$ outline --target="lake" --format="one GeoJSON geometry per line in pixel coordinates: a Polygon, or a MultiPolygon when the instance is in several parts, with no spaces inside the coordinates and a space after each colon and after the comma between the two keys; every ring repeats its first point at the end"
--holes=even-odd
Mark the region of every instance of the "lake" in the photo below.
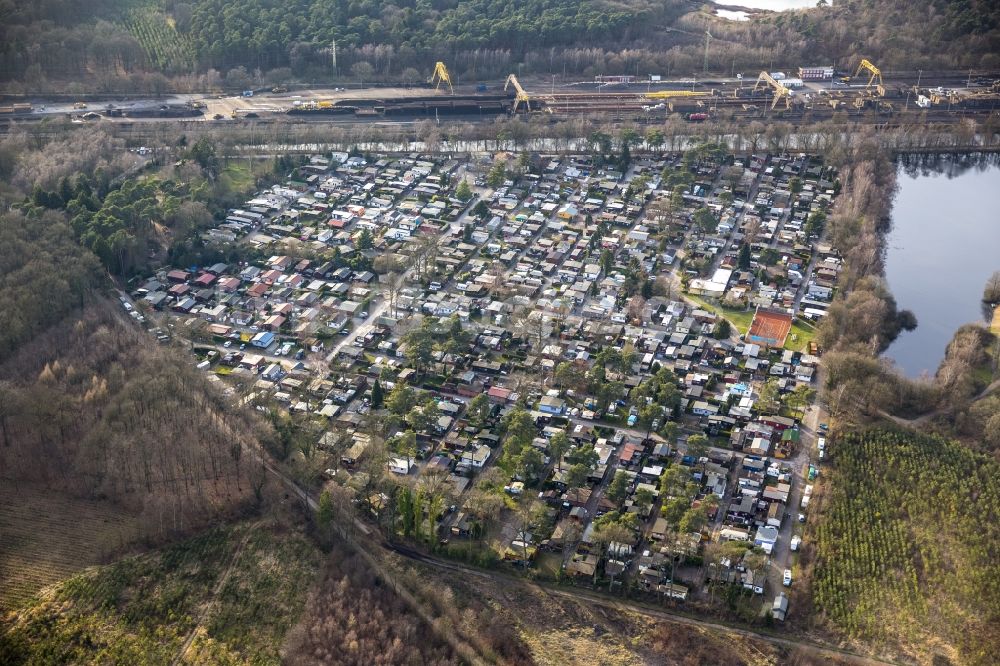
{"type": "Polygon", "coordinates": [[[800,9],[816,7],[816,0],[715,0],[716,5],[764,10],[779,11],[794,9],[800,9]]]}
{"type": "Polygon", "coordinates": [[[901,309],[909,309],[916,315],[917,329],[902,333],[885,353],[908,377],[917,377],[924,373],[934,374],[955,331],[965,323],[984,322],[981,299],[986,280],[1000,265],[1000,166],[995,156],[909,156],[901,159],[897,169],[898,189],[892,208],[892,228],[886,239],[885,272],[889,287],[901,309]]]}

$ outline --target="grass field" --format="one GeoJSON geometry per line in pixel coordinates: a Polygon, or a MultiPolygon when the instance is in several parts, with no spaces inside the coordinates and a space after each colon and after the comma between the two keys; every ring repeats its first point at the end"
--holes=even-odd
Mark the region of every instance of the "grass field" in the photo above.
{"type": "Polygon", "coordinates": [[[255,186],[257,176],[267,174],[270,169],[270,163],[257,161],[250,163],[245,160],[232,160],[222,170],[220,177],[230,192],[239,193],[245,193],[251,191],[255,186]]]}
{"type": "Polygon", "coordinates": [[[798,352],[807,351],[809,342],[813,340],[816,334],[816,328],[809,324],[798,319],[792,326],[784,347],[787,349],[798,352]]]}
{"type": "Polygon", "coordinates": [[[67,499],[41,487],[15,487],[6,481],[0,491],[0,612],[22,606],[44,587],[62,580],[88,566],[96,564],[137,539],[139,526],[131,515],[107,502],[67,499]]]}
{"type": "Polygon", "coordinates": [[[0,625],[0,663],[170,663],[179,656],[179,663],[245,664],[280,664],[279,648],[288,629],[297,621],[305,602],[307,588],[316,578],[320,557],[318,549],[299,532],[288,531],[277,526],[255,523],[215,529],[172,546],[83,572],[49,589],[0,625]]]}
{"type": "Polygon", "coordinates": [[[686,298],[708,311],[713,312],[726,318],[741,335],[748,330],[754,315],[753,310],[747,310],[728,308],[718,304],[714,304],[698,296],[686,295],[686,298]]]}

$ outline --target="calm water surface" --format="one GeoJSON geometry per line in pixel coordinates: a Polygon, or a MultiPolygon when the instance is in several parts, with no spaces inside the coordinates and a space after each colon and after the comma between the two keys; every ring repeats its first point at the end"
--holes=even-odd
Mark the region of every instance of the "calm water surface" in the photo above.
{"type": "Polygon", "coordinates": [[[981,298],[986,279],[996,270],[1000,270],[1000,166],[995,158],[950,156],[945,158],[911,158],[899,166],[897,195],[893,204],[892,229],[886,240],[885,272],[889,286],[900,308],[914,311],[918,324],[917,330],[902,333],[886,353],[907,376],[916,377],[925,372],[934,374],[955,331],[963,324],[983,321],[981,298]]]}
{"type": "Polygon", "coordinates": [[[799,9],[816,7],[816,0],[716,0],[717,5],[744,7],[751,9],[759,9],[776,11],[780,11],[792,9],[799,9]]]}

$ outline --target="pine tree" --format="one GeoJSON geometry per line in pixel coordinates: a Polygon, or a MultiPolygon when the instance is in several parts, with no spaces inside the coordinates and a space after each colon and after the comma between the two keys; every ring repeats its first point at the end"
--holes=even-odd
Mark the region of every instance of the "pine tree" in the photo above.
{"type": "Polygon", "coordinates": [[[738,267],[742,270],[749,270],[751,266],[751,254],[749,245],[745,243],[741,245],[738,256],[738,267]]]}

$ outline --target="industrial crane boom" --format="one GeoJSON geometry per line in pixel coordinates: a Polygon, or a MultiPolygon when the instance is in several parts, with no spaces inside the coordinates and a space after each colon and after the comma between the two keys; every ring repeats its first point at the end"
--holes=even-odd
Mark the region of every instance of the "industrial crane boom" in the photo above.
{"type": "Polygon", "coordinates": [[[775,91],[775,94],[770,108],[773,110],[781,99],[784,99],[786,109],[790,109],[791,103],[792,91],[775,79],[766,71],[761,71],[753,89],[754,93],[758,90],[762,82],[765,83],[775,91]]]}
{"type": "Polygon", "coordinates": [[[450,75],[444,63],[438,60],[435,67],[429,82],[432,83],[436,83],[435,90],[438,90],[442,82],[447,84],[451,93],[454,93],[453,87],[450,75]]]}
{"type": "Polygon", "coordinates": [[[868,71],[870,75],[868,83],[866,85],[865,90],[867,93],[874,83],[876,84],[876,90],[879,96],[885,96],[885,90],[880,69],[867,59],[862,59],[859,64],[855,75],[855,79],[863,71],[868,71]]]}
{"type": "Polygon", "coordinates": [[[516,94],[512,112],[516,113],[521,102],[524,102],[527,111],[531,111],[530,98],[527,92],[523,89],[516,76],[512,73],[508,77],[505,83],[504,90],[506,93],[511,85],[515,90],[516,94]]]}

